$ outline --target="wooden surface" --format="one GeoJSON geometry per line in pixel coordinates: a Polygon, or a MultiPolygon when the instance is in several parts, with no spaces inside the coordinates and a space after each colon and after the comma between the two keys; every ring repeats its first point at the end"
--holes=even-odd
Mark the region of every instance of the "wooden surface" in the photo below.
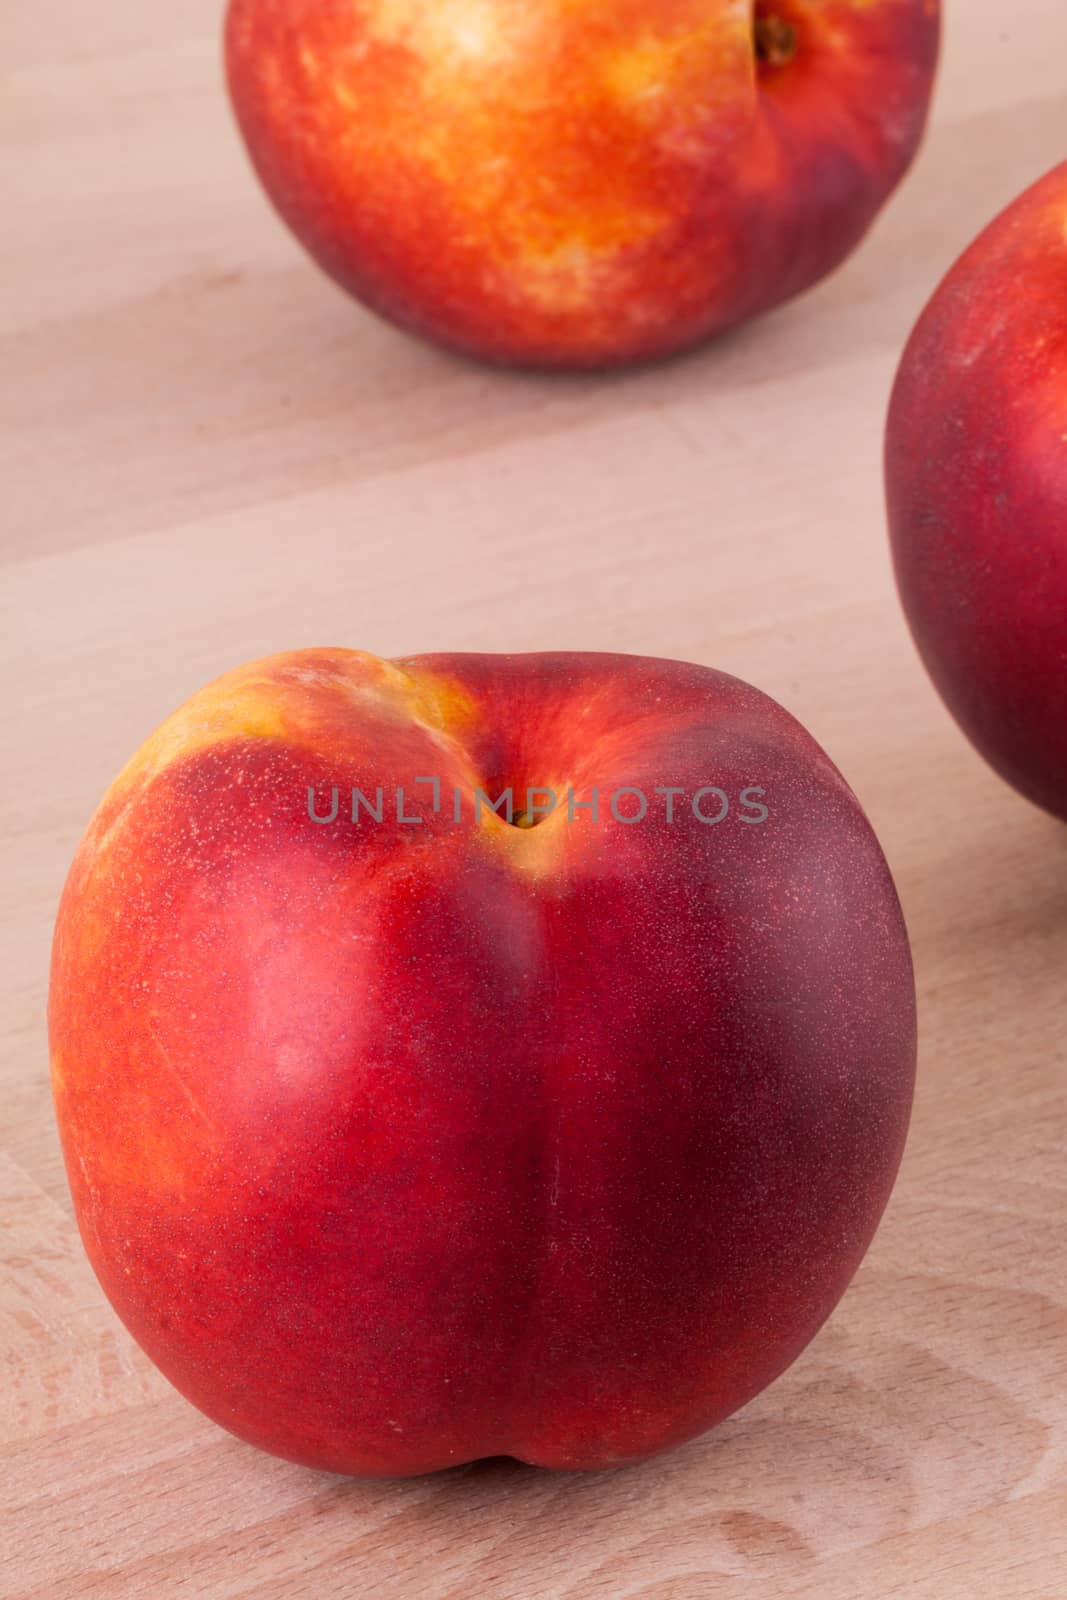
{"type": "Polygon", "coordinates": [[[11,1597],[372,1597],[379,1600],[765,1600],[794,1595],[829,1600],[1063,1600],[1067,1593],[1067,1236],[1065,1232],[1067,832],[1001,787],[969,750],[926,685],[891,590],[878,478],[882,413],[901,340],[935,281],[984,220],[1066,152],[1064,0],[954,0],[934,128],[919,166],[861,253],[809,298],[686,361],[610,381],[557,381],[487,372],[420,347],[360,313],[310,267],[273,218],[248,174],[221,95],[215,0],[81,4],[7,5],[3,24],[4,374],[2,927],[3,1527],[0,1590],[11,1597]],[[199,1417],[151,1368],[108,1309],[79,1247],[51,1117],[43,1023],[51,916],[76,840],[110,777],[165,713],[223,668],[272,650],[310,644],[356,645],[387,655],[430,649],[608,648],[694,659],[750,678],[796,712],[837,759],[871,814],[896,874],[914,940],[922,1016],[921,1076],[911,1142],[895,1198],[866,1264],[829,1325],[785,1378],[711,1436],[645,1466],[580,1479],[494,1461],[421,1482],[369,1484],[320,1476],[253,1452],[199,1417]]]}

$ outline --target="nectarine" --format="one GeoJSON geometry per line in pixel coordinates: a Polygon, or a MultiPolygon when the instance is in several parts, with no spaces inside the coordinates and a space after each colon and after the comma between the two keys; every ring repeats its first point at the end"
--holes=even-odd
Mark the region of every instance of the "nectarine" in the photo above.
{"type": "Polygon", "coordinates": [[[925,122],[938,48],[939,0],[339,0],[230,0],[226,47],[231,98],[254,165],[278,210],[324,268],[369,306],[414,331],[492,360],[550,367],[597,367],[675,352],[794,295],[826,275],[853,249],[911,161],[925,122]]]}
{"type": "Polygon", "coordinates": [[[900,366],[889,413],[886,450],[888,505],[894,564],[903,605],[923,661],[950,710],[981,753],[1000,774],[1031,800],[1067,821],[1067,167],[1063,164],[1021,196],[969,248],[938,289],[915,329],[900,366]]]}
{"type": "Polygon", "coordinates": [[[132,1333],[183,1394],[240,1437],[298,1461],[357,1474],[410,1474],[503,1452],[546,1466],[595,1468],[636,1458],[697,1434],[748,1400],[795,1358],[837,1302],[871,1239],[892,1186],[908,1125],[915,1059],[914,989],[907,936],[887,866],[857,800],[826,755],[790,715],[757,690],[701,666],[611,655],[429,656],[389,662],[348,650],[309,650],[262,660],[219,679],[166,721],[114,782],[78,851],[58,910],[50,998],[53,1081],[67,1167],[84,1243],[106,1293],[132,1333]],[[523,800],[507,821],[506,790],[523,800]]]}

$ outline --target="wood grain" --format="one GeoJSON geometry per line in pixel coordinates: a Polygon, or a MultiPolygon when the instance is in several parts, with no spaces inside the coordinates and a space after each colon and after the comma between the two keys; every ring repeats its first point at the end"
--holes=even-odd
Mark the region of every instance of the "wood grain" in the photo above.
{"type": "Polygon", "coordinates": [[[1067,832],[1004,790],[969,750],[930,691],[908,643],[890,584],[879,479],[881,417],[901,340],[938,277],[985,219],[1065,153],[1063,0],[953,0],[936,120],[921,163],[866,245],[841,274],[799,303],[687,360],[606,382],[493,374],[423,348],[359,313],[305,263],[251,182],[221,95],[216,0],[73,7],[43,0],[5,16],[1,171],[7,195],[1,323],[4,394],[2,891],[2,1348],[3,1592],[10,1597],[371,1597],[375,1600],[764,1600],[774,1596],[835,1600],[1063,1600],[1067,1593],[1067,1043],[1067,832]],[[870,812],[896,873],[915,943],[922,1014],[921,1078],[911,1141],[894,1202],[867,1261],[832,1321],[787,1376],[713,1435],[637,1469],[570,1478],[494,1461],[408,1484],[358,1483],[314,1474],[253,1452],[200,1418],[154,1372],[106,1306],[79,1247],[52,1123],[43,1022],[51,916],[75,844],[102,789],[153,726],[196,687],[233,663],[281,648],[329,642],[394,654],[433,649],[615,648],[705,661],[753,680],[796,712],[835,756],[870,812]]]}

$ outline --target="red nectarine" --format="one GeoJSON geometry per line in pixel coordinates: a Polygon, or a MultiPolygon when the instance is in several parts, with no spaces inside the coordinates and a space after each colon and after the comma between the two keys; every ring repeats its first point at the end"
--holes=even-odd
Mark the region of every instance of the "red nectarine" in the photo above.
{"type": "Polygon", "coordinates": [[[924,664],[959,724],[994,768],[1024,795],[1067,821],[1067,163],[1028,190],[979,237],[947,276],[926,309],[905,351],[892,398],[887,431],[886,470],[893,557],[903,605],[924,664]]]}
{"type": "Polygon", "coordinates": [[[490,359],[552,367],[595,367],[674,352],[794,295],[826,275],[853,249],[911,161],[925,122],[938,46],[940,0],[441,0],[230,0],[226,47],[231,98],[253,162],[277,209],[324,268],[368,305],[412,330],[490,359]]]}
{"type": "Polygon", "coordinates": [[[102,1285],[132,1334],[184,1394],[240,1437],[304,1463],[360,1474],[410,1474],[501,1452],[553,1467],[603,1467],[685,1440],[739,1407],[792,1362],[832,1309],[864,1254],[888,1197],[906,1136],[915,1061],[914,991],[908,942],[888,868],[857,801],[827,756],[784,709],[737,680],[685,663],[603,655],[429,656],[391,663],[353,651],[312,650],[269,658],[219,679],[166,721],[112,785],[80,846],[63,894],[55,934],[50,1006],[53,1081],[67,1167],[84,1242],[102,1285]],[[509,823],[501,791],[523,796],[509,823]]]}

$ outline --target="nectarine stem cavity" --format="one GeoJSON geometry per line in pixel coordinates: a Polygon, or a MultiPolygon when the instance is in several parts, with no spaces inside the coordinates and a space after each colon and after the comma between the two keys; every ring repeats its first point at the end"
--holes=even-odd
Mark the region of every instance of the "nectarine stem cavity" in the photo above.
{"type": "Polygon", "coordinates": [[[753,25],[756,56],[760,65],[772,68],[782,67],[792,61],[797,52],[798,44],[797,29],[793,23],[776,13],[757,10],[753,25]]]}

